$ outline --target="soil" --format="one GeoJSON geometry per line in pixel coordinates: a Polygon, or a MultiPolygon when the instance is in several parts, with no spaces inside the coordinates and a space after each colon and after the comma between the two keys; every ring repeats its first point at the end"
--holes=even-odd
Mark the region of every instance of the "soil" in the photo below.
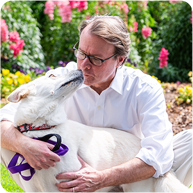
{"type": "Polygon", "coordinates": [[[184,130],[191,129],[192,127],[192,104],[186,104],[186,103],[179,105],[176,104],[175,96],[178,96],[178,92],[177,89],[181,87],[183,87],[183,88],[187,85],[192,85],[189,83],[185,83],[177,85],[178,84],[171,83],[170,84],[169,83],[165,89],[164,87],[164,94],[166,102],[167,108],[166,112],[167,111],[169,119],[172,124],[173,131],[174,135],[184,130]]]}
{"type": "MultiPolygon", "coordinates": [[[[187,85],[192,85],[189,83],[183,83],[178,85],[174,83],[165,83],[164,92],[164,94],[166,102],[166,110],[168,114],[169,119],[173,126],[173,133],[174,135],[180,132],[181,131],[192,128],[192,104],[185,104],[177,105],[175,100],[175,96],[178,96],[178,92],[177,89],[181,87],[183,87],[183,88],[187,85]]],[[[1,100],[1,104],[4,103],[6,103],[6,101],[3,97],[1,100]]]]}

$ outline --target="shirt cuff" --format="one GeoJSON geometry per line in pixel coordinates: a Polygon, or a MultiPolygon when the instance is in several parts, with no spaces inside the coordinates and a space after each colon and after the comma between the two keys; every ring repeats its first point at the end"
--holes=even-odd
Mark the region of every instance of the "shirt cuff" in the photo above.
{"type": "Polygon", "coordinates": [[[154,175],[152,176],[155,178],[157,178],[161,176],[164,176],[162,169],[160,165],[157,160],[156,161],[152,154],[153,153],[148,150],[149,149],[144,148],[141,148],[141,149],[137,155],[135,156],[145,162],[147,164],[153,167],[156,171],[154,175]]]}

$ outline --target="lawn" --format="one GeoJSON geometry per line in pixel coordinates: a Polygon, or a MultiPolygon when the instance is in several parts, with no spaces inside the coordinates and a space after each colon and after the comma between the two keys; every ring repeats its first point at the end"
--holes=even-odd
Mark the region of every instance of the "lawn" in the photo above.
{"type": "MultiPolygon", "coordinates": [[[[25,193],[12,179],[9,175],[8,171],[5,168],[1,163],[0,166],[0,183],[3,188],[4,189],[6,193],[25,193]]],[[[190,187],[190,188],[192,192],[193,193],[193,183],[190,187]]]]}

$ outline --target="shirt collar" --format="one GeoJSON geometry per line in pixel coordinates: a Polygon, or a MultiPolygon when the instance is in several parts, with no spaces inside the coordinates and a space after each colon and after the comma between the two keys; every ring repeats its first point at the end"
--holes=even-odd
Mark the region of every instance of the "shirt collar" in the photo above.
{"type": "Polygon", "coordinates": [[[122,95],[123,93],[123,88],[122,90],[123,82],[123,67],[119,68],[117,68],[117,71],[115,76],[110,86],[111,88],[117,92],[122,95]]]}
{"type": "MultiPolygon", "coordinates": [[[[123,93],[123,88],[122,90],[123,82],[123,66],[122,68],[118,68],[115,76],[110,86],[108,86],[117,92],[122,95],[123,93]]],[[[84,84],[78,89],[89,88],[90,88],[90,87],[84,84]]]]}

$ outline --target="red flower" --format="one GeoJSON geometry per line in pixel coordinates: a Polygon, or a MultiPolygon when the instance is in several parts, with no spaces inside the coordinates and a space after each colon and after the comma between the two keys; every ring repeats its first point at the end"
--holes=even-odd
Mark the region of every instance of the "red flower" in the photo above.
{"type": "Polygon", "coordinates": [[[9,33],[7,24],[6,24],[4,19],[1,19],[1,42],[5,42],[9,39],[8,38],[9,33]]]}
{"type": "Polygon", "coordinates": [[[147,28],[142,28],[142,34],[145,39],[149,36],[151,35],[152,29],[149,27],[145,27],[147,28]]]}
{"type": "Polygon", "coordinates": [[[20,40],[19,33],[16,31],[11,32],[9,33],[9,37],[10,41],[16,42],[20,40]]]}
{"type": "Polygon", "coordinates": [[[169,54],[168,50],[167,50],[164,48],[162,48],[158,59],[160,60],[159,68],[160,66],[160,68],[167,67],[167,65],[168,61],[167,63],[168,57],[167,57],[169,54]]]}
{"type": "Polygon", "coordinates": [[[133,31],[135,32],[139,31],[137,30],[138,26],[138,23],[137,22],[133,22],[134,27],[133,31]]]}
{"type": "Polygon", "coordinates": [[[25,45],[24,42],[24,40],[19,40],[15,43],[17,44],[12,44],[8,46],[10,46],[10,50],[14,50],[13,56],[16,57],[18,54],[19,56],[20,51],[23,50],[23,46],[25,45]]]}

